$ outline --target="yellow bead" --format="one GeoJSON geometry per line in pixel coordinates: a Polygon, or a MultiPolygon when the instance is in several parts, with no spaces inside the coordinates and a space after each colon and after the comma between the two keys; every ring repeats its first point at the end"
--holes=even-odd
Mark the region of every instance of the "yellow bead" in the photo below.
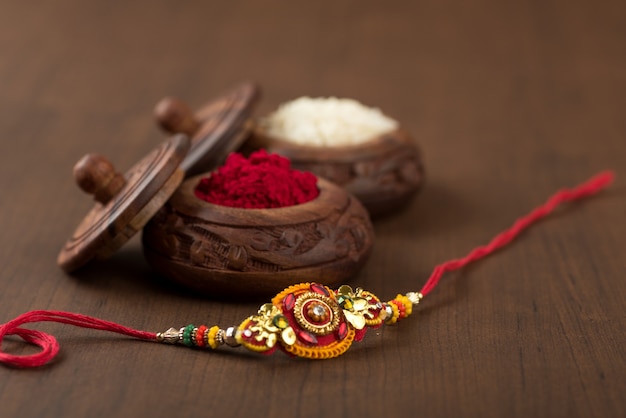
{"type": "Polygon", "coordinates": [[[219,330],[219,326],[215,326],[211,327],[207,335],[207,343],[210,348],[215,349],[219,346],[219,344],[216,339],[216,336],[219,330]]]}
{"type": "Polygon", "coordinates": [[[389,303],[389,305],[391,308],[393,312],[392,316],[385,322],[388,324],[395,324],[398,320],[400,312],[399,311],[398,307],[393,303],[389,303]]]}

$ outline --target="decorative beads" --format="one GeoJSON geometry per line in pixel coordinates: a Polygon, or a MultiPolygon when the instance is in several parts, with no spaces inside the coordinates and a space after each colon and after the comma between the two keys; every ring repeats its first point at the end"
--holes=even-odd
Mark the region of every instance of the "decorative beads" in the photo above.
{"type": "Polygon", "coordinates": [[[422,293],[418,292],[408,292],[406,295],[406,296],[413,305],[417,305],[423,297],[422,293]]]}
{"type": "Polygon", "coordinates": [[[413,305],[412,301],[405,295],[398,294],[395,299],[399,301],[403,304],[404,308],[405,316],[403,317],[407,317],[412,314],[413,305]]]}
{"type": "Polygon", "coordinates": [[[164,332],[160,332],[156,334],[156,338],[157,342],[160,342],[170,344],[175,344],[179,341],[180,331],[174,328],[170,328],[164,332]]]}
{"type": "Polygon", "coordinates": [[[237,336],[237,327],[228,327],[226,331],[224,340],[226,344],[232,347],[236,347],[240,345],[240,343],[237,336]]]}
{"type": "MultiPolygon", "coordinates": [[[[398,294],[394,299],[388,302],[388,306],[390,306],[392,310],[392,316],[386,320],[387,324],[394,324],[399,320],[403,319],[407,317],[412,313],[413,305],[412,299],[405,295],[398,294]]],[[[419,297],[417,299],[419,302],[419,297]]]]}
{"type": "Polygon", "coordinates": [[[383,321],[387,320],[393,316],[393,311],[391,307],[388,303],[382,303],[382,307],[380,316],[383,321]]]}
{"type": "Polygon", "coordinates": [[[183,328],[182,335],[182,341],[185,346],[189,347],[193,347],[194,345],[194,339],[193,335],[195,327],[192,323],[183,328]]]}
{"type": "Polygon", "coordinates": [[[220,345],[217,340],[216,337],[220,329],[218,326],[214,326],[209,329],[209,330],[207,334],[207,342],[209,347],[213,349],[215,349],[220,345]]]}
{"type": "Polygon", "coordinates": [[[202,325],[197,328],[195,335],[195,342],[196,346],[200,347],[204,347],[206,344],[206,333],[208,329],[205,325],[202,325]]]}
{"type": "Polygon", "coordinates": [[[399,317],[400,313],[398,307],[395,303],[392,303],[395,301],[390,301],[387,306],[391,308],[392,312],[391,316],[387,319],[386,323],[391,325],[396,323],[399,317]]]}

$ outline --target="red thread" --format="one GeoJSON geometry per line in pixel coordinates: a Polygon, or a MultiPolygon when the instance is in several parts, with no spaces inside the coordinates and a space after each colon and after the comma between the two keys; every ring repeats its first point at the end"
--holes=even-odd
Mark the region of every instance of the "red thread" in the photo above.
{"type": "Polygon", "coordinates": [[[319,193],[317,186],[317,179],[311,172],[301,172],[290,168],[290,162],[287,158],[274,154],[269,154],[263,149],[250,154],[249,160],[237,153],[230,154],[223,166],[206,178],[202,178],[196,187],[195,193],[197,197],[210,203],[237,208],[277,208],[296,205],[315,199],[319,193]]]}
{"type": "MultiPolygon", "coordinates": [[[[0,351],[0,363],[20,367],[34,367],[44,365],[53,359],[59,350],[59,344],[53,336],[40,331],[20,328],[24,324],[43,321],[63,323],[80,327],[108,331],[144,340],[156,341],[156,333],[136,330],[111,322],[84,315],[66,312],[38,310],[26,313],[0,326],[0,348],[5,336],[12,335],[17,335],[27,342],[39,346],[41,351],[31,355],[13,355],[0,351]]],[[[475,248],[466,256],[462,258],[448,261],[436,266],[420,293],[424,296],[433,290],[444,273],[459,269],[473,261],[481,259],[508,244],[524,230],[532,224],[551,213],[560,204],[585,198],[594,194],[606,187],[613,181],[615,176],[613,172],[607,171],[599,174],[588,181],[572,189],[563,189],[557,192],[542,205],[538,207],[525,216],[517,219],[511,227],[497,235],[486,245],[475,248]]],[[[364,335],[365,329],[357,331],[356,342],[364,335]]]]}
{"type": "Polygon", "coordinates": [[[475,248],[465,257],[448,261],[436,266],[421,291],[422,295],[427,295],[437,284],[444,273],[460,269],[470,263],[478,260],[489,255],[509,243],[525,229],[531,225],[549,214],[557,208],[560,204],[586,198],[598,192],[609,185],[614,180],[615,174],[609,170],[596,175],[586,182],[571,189],[562,189],[558,191],[543,204],[524,216],[517,219],[511,227],[497,235],[486,245],[475,248]]]}
{"type": "Polygon", "coordinates": [[[111,322],[80,314],[58,311],[37,310],[28,312],[0,326],[0,344],[7,335],[17,335],[27,342],[40,347],[41,351],[31,355],[13,355],[0,351],[0,362],[9,365],[17,367],[35,367],[44,365],[53,359],[59,351],[59,345],[55,337],[40,331],[20,328],[23,324],[38,322],[54,322],[72,325],[79,327],[108,331],[144,340],[156,340],[156,334],[154,333],[136,330],[111,322]]]}

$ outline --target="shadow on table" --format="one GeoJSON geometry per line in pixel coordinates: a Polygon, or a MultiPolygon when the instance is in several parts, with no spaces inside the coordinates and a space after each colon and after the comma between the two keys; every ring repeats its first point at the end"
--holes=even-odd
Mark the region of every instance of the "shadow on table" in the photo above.
{"type": "Polygon", "coordinates": [[[140,292],[160,295],[165,294],[188,298],[205,298],[195,292],[177,285],[154,271],[148,264],[145,259],[139,242],[134,242],[130,245],[126,245],[111,257],[103,260],[93,260],[69,276],[87,286],[105,289],[115,288],[116,291],[125,293],[140,292]]]}

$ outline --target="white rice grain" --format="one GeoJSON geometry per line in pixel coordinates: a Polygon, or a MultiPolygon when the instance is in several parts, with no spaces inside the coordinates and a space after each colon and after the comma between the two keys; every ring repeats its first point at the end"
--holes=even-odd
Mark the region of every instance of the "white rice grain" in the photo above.
{"type": "Polygon", "coordinates": [[[301,145],[327,147],[353,145],[361,144],[373,139],[378,136],[396,129],[398,125],[396,121],[386,116],[378,109],[365,106],[353,99],[302,97],[282,104],[277,110],[261,121],[261,125],[267,135],[301,145]]]}

